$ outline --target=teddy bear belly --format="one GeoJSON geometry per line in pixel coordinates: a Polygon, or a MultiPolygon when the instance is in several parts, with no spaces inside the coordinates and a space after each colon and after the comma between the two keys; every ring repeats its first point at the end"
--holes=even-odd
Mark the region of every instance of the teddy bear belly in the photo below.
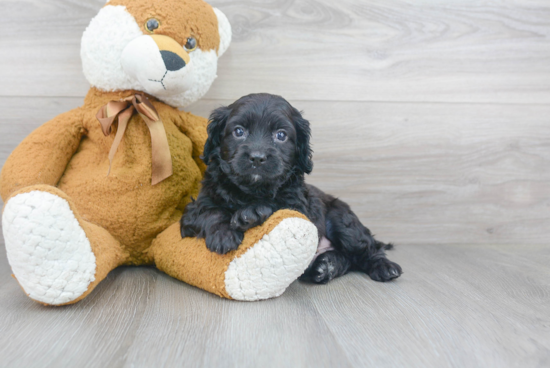
{"type": "Polygon", "coordinates": [[[150,246],[153,239],[166,228],[179,220],[185,206],[193,195],[196,199],[202,177],[199,169],[193,160],[182,156],[173,158],[174,174],[155,186],[151,186],[150,171],[146,166],[136,167],[113,167],[108,178],[105,164],[94,166],[82,156],[74,158],[57,187],[70,196],[80,214],[85,220],[105,228],[119,241],[123,249],[130,253],[129,264],[147,264],[153,262],[145,252],[150,246]],[[86,166],[79,165],[80,158],[87,162],[86,166]]]}

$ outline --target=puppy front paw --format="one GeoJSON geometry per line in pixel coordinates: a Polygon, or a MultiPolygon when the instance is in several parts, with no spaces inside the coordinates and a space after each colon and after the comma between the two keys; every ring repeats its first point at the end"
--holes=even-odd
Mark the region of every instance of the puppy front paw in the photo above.
{"type": "Polygon", "coordinates": [[[225,254],[229,252],[238,248],[242,241],[245,233],[229,228],[229,226],[220,226],[216,231],[207,234],[205,238],[206,245],[209,250],[216,253],[221,254],[225,254]]]}
{"type": "Polygon", "coordinates": [[[196,237],[198,233],[195,230],[195,229],[190,226],[184,224],[182,220],[180,223],[180,230],[181,236],[182,238],[191,237],[196,237]]]}
{"type": "Polygon", "coordinates": [[[386,282],[398,278],[402,273],[402,268],[398,264],[391,261],[386,258],[380,258],[372,263],[369,268],[367,272],[371,279],[375,281],[386,282]]]}
{"type": "Polygon", "coordinates": [[[237,230],[244,232],[249,229],[260,225],[264,222],[273,214],[273,210],[269,207],[261,205],[253,207],[247,207],[239,210],[234,213],[231,219],[231,228],[237,230]]]}

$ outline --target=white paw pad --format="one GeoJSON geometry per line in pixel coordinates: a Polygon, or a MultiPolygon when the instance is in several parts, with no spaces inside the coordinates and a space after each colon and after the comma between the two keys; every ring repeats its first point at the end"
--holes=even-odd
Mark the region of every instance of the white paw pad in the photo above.
{"type": "Polygon", "coordinates": [[[296,280],[305,270],[315,255],[318,243],[318,233],[316,227],[311,222],[298,218],[287,218],[279,223],[270,233],[266,235],[244,254],[231,262],[225,275],[225,282],[226,290],[231,297],[236,300],[256,301],[280,296],[292,282],[296,280]]]}
{"type": "Polygon", "coordinates": [[[48,192],[34,191],[15,196],[8,201],[2,214],[2,225],[8,259],[15,277],[31,299],[51,305],[59,305],[73,301],[87,291],[89,284],[95,280],[96,260],[87,237],[71,210],[67,201],[48,192]]]}

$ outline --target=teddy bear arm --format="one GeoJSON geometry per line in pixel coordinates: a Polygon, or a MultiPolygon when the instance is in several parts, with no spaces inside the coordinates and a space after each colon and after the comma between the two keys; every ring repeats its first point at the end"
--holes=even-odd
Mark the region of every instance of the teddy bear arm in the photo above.
{"type": "Polygon", "coordinates": [[[208,137],[206,128],[208,123],[208,119],[185,112],[180,112],[180,119],[176,120],[176,125],[180,131],[188,137],[192,142],[193,147],[192,156],[200,170],[203,176],[206,169],[206,166],[201,158],[204,148],[205,143],[208,137]]]}
{"type": "Polygon", "coordinates": [[[212,252],[206,247],[205,240],[192,237],[182,238],[180,224],[175,223],[156,237],[149,251],[158,269],[177,279],[225,298],[251,301],[271,298],[281,295],[284,290],[304,272],[314,256],[317,249],[318,239],[318,229],[302,214],[287,209],[278,211],[272,215],[261,225],[246,231],[242,242],[238,249],[222,255],[212,252]]]}
{"type": "Polygon", "coordinates": [[[79,108],[60,115],[41,126],[35,130],[21,142],[8,158],[0,174],[0,195],[4,201],[16,190],[32,185],[45,184],[56,186],[72,157],[78,148],[84,131],[82,124],[82,114],[79,108]]]}

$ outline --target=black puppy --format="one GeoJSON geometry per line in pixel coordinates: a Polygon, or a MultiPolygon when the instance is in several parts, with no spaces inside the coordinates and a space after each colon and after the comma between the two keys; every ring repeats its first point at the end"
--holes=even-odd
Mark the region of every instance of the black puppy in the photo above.
{"type": "Polygon", "coordinates": [[[241,98],[229,106],[216,109],[211,115],[208,127],[208,139],[205,145],[203,159],[207,167],[200,194],[196,200],[188,205],[180,222],[182,237],[194,237],[205,238],[207,248],[222,255],[240,246],[245,231],[261,224],[278,209],[293,209],[306,215],[317,227],[320,239],[319,255],[300,278],[317,283],[325,283],[354,269],[365,272],[375,281],[388,281],[400,276],[402,271],[400,266],[386,258],[384,251],[392,246],[375,240],[370,232],[344,202],[304,183],[304,175],[312,171],[309,122],[282,97],[266,94],[253,94],[241,98]]]}

